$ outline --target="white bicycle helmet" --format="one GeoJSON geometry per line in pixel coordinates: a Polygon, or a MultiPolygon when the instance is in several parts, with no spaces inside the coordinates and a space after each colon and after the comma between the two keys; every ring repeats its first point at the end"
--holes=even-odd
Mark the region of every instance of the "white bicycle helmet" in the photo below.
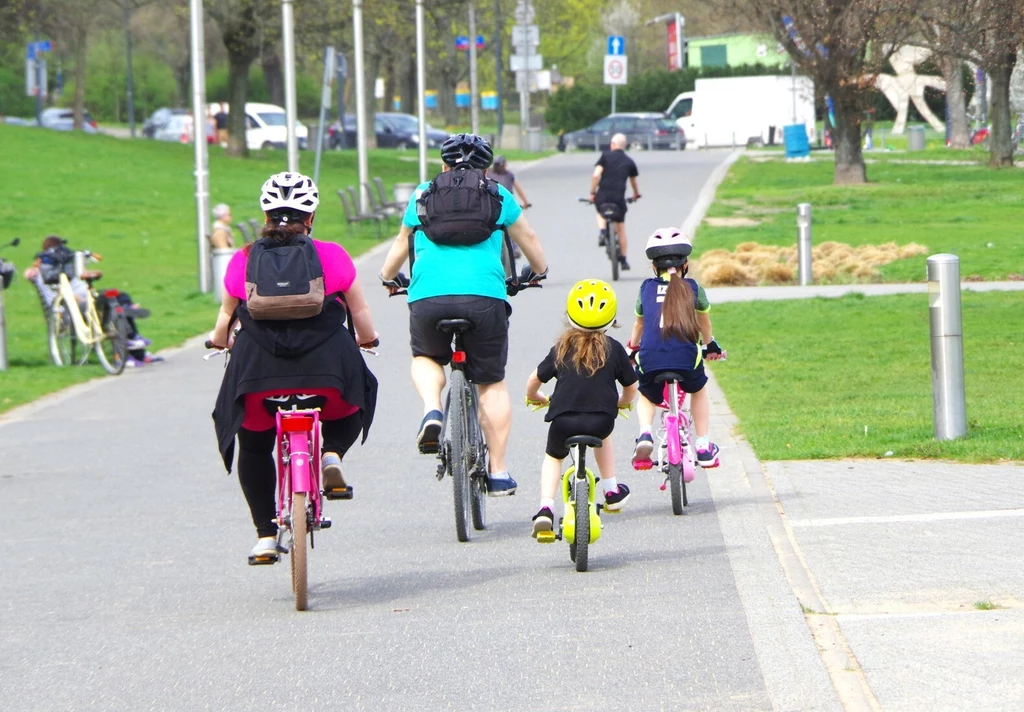
{"type": "Polygon", "coordinates": [[[315,212],[319,203],[318,188],[310,178],[300,173],[282,172],[272,176],[262,185],[260,200],[260,207],[265,212],[286,209],[309,213],[315,212]]]}
{"type": "Polygon", "coordinates": [[[648,259],[655,261],[674,257],[681,264],[690,254],[692,250],[692,243],[689,237],[685,236],[679,229],[673,227],[657,229],[647,240],[645,253],[648,259]]]}

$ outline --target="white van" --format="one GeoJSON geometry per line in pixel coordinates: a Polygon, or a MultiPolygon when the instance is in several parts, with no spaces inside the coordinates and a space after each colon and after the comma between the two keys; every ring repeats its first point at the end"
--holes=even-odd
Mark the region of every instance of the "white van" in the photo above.
{"type": "Polygon", "coordinates": [[[814,85],[811,79],[800,76],[760,76],[696,79],[694,92],[685,92],[677,96],[665,113],[684,130],[688,145],[699,147],[745,145],[751,142],[769,143],[770,127],[774,127],[774,142],[780,145],[783,141],[783,127],[795,123],[805,125],[809,141],[814,141],[816,130],[814,107],[814,85]]]}
{"type": "MultiPolygon", "coordinates": [[[[260,103],[245,103],[247,129],[246,134],[247,147],[251,150],[272,148],[285,149],[287,145],[287,130],[285,109],[276,105],[260,103]]],[[[308,128],[300,122],[296,121],[296,136],[299,149],[307,148],[308,134],[308,128]]]]}

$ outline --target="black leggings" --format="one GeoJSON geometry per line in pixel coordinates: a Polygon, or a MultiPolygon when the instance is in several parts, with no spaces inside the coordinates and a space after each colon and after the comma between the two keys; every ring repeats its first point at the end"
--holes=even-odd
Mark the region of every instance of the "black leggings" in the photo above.
{"type": "Polygon", "coordinates": [[[561,460],[568,456],[569,451],[564,442],[570,437],[578,435],[587,435],[603,439],[607,437],[612,433],[615,423],[615,416],[602,413],[579,413],[571,412],[558,415],[550,422],[546,448],[546,454],[554,458],[561,460]]]}
{"type": "MultiPolygon", "coordinates": [[[[272,428],[264,431],[251,431],[241,427],[238,433],[239,448],[237,461],[239,481],[259,537],[276,536],[278,527],[273,521],[276,517],[276,497],[277,477],[274,453],[276,429],[272,428]]],[[[355,442],[362,428],[362,415],[358,412],[346,418],[322,421],[323,452],[336,452],[342,458],[355,442]]]]}

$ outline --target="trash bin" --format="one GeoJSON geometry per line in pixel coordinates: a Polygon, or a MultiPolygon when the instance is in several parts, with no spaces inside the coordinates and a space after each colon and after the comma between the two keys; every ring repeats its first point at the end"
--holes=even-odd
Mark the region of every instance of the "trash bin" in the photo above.
{"type": "Polygon", "coordinates": [[[908,135],[908,151],[921,151],[925,150],[925,128],[922,126],[914,126],[907,129],[908,135]]]}
{"type": "Polygon", "coordinates": [[[785,146],[785,154],[787,158],[797,158],[809,156],[810,150],[806,126],[803,124],[793,124],[783,127],[783,138],[785,146]]]}
{"type": "Polygon", "coordinates": [[[235,248],[215,248],[211,250],[211,263],[212,269],[213,291],[214,296],[217,302],[221,301],[223,297],[223,287],[224,279],[228,265],[232,257],[237,251],[235,248]]]}
{"type": "Polygon", "coordinates": [[[538,127],[531,127],[527,129],[526,138],[526,150],[529,152],[540,152],[543,147],[543,141],[542,130],[538,127]]]}
{"type": "Polygon", "coordinates": [[[407,205],[415,192],[418,184],[410,183],[396,183],[393,188],[393,193],[395,201],[400,205],[405,206],[407,205]]]}

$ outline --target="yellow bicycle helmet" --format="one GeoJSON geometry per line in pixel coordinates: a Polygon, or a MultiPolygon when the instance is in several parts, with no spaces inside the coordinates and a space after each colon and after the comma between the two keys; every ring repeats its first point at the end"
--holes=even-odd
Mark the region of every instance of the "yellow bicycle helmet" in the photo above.
{"type": "Polygon", "coordinates": [[[571,290],[567,298],[566,311],[572,325],[582,330],[594,331],[607,329],[615,321],[617,310],[617,303],[616,296],[609,284],[603,281],[594,279],[588,279],[577,282],[571,290]]]}

